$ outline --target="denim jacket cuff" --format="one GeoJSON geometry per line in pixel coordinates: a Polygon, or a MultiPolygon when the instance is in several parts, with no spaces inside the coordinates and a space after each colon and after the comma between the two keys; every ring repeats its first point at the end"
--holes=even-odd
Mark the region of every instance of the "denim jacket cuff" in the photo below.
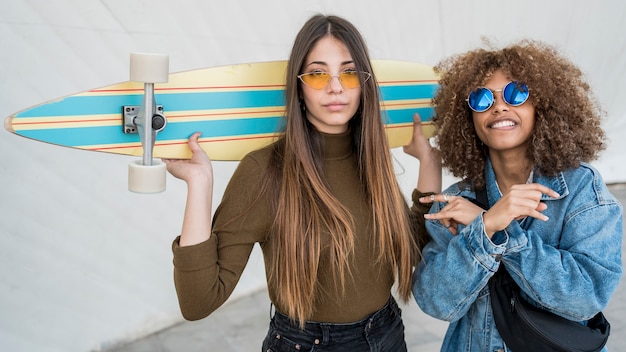
{"type": "Polygon", "coordinates": [[[519,221],[512,221],[507,227],[504,232],[506,232],[508,236],[508,243],[506,244],[507,252],[517,252],[526,246],[528,242],[528,238],[526,232],[522,228],[518,222],[519,221]]]}
{"type": "Polygon", "coordinates": [[[476,260],[480,262],[484,267],[491,271],[496,271],[498,267],[497,257],[505,252],[507,243],[506,240],[500,244],[496,244],[490,240],[485,231],[483,219],[484,212],[469,225],[464,234],[476,260]]]}

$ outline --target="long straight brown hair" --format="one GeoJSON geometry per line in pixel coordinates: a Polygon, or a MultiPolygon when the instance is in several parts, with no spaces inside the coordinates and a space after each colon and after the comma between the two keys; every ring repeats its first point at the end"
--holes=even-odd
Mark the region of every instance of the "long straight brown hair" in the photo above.
{"type": "Polygon", "coordinates": [[[271,248],[272,258],[269,264],[268,280],[279,292],[277,297],[286,314],[302,325],[312,314],[318,276],[319,261],[322,250],[321,235],[325,232],[330,238],[330,259],[331,271],[339,295],[350,275],[349,264],[355,241],[354,224],[350,211],[338,201],[329,188],[322,171],[321,136],[307,119],[303,110],[302,89],[298,78],[310,50],[321,38],[330,36],[343,42],[349,50],[357,70],[371,73],[372,77],[361,85],[360,107],[350,122],[350,129],[362,184],[370,203],[379,253],[377,263],[393,267],[396,276],[400,298],[405,301],[410,298],[412,269],[418,253],[409,222],[408,208],[396,180],[380,110],[380,95],[365,42],[358,31],[350,22],[335,16],[315,15],[307,21],[296,37],[288,64],[286,79],[286,118],[285,133],[275,145],[268,177],[269,191],[273,198],[276,217],[268,244],[271,248]]]}

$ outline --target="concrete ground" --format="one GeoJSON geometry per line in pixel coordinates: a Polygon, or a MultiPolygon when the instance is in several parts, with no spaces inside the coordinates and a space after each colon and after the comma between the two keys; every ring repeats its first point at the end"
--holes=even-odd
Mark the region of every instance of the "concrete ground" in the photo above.
{"type": "MultiPolygon", "coordinates": [[[[178,352],[215,351],[226,352],[259,351],[267,331],[270,314],[270,304],[266,290],[262,290],[225,305],[203,320],[195,322],[184,322],[124,346],[109,351],[112,352],[178,352]]],[[[406,305],[402,305],[406,337],[409,351],[438,351],[447,326],[446,322],[436,320],[423,313],[413,301],[406,305]]],[[[604,313],[611,324],[611,335],[607,346],[610,352],[626,352],[626,279],[623,279],[604,313]]],[[[626,185],[611,186],[611,191],[616,195],[622,204],[626,206],[626,185]]],[[[623,241],[622,248],[626,248],[626,242],[623,241]]]]}

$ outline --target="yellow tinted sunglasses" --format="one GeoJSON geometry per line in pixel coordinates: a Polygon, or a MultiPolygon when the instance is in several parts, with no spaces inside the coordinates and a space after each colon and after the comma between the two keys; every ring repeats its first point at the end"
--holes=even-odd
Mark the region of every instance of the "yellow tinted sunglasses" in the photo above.
{"type": "Polygon", "coordinates": [[[337,77],[344,88],[350,89],[359,87],[362,83],[366,82],[371,76],[371,74],[367,72],[358,71],[350,69],[351,70],[345,70],[337,75],[332,75],[329,73],[321,71],[316,71],[302,74],[297,76],[302,82],[313,89],[320,90],[326,87],[333,77],[337,77]]]}

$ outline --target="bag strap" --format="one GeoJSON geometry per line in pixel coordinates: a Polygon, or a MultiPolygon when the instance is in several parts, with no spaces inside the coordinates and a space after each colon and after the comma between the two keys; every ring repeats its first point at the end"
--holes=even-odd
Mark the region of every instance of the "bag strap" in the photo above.
{"type": "Polygon", "coordinates": [[[488,199],[487,194],[486,187],[483,187],[483,188],[476,190],[475,195],[476,193],[476,204],[482,207],[483,209],[487,210],[490,208],[488,199]]]}

